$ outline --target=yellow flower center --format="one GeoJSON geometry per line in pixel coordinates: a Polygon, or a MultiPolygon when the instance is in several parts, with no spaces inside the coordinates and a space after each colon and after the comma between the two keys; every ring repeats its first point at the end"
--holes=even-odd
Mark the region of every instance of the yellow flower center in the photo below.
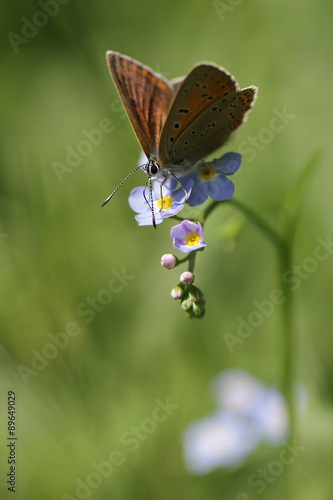
{"type": "Polygon", "coordinates": [[[212,179],[215,175],[215,169],[208,165],[206,165],[200,169],[199,174],[201,178],[201,179],[206,181],[212,179]]]}
{"type": "Polygon", "coordinates": [[[188,246],[193,246],[199,243],[200,239],[200,238],[199,234],[196,233],[192,233],[186,237],[186,241],[188,246]]]}
{"type": "Polygon", "coordinates": [[[159,211],[163,209],[164,210],[169,209],[172,203],[172,198],[169,196],[163,196],[162,200],[161,198],[156,201],[159,211]]]}

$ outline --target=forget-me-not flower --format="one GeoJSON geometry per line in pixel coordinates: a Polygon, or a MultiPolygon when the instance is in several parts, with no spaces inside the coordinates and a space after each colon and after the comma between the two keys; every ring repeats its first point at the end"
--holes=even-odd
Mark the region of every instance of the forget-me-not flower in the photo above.
{"type": "Polygon", "coordinates": [[[202,225],[198,222],[196,223],[188,220],[184,220],[179,224],[172,227],[170,233],[174,248],[184,253],[189,253],[193,251],[206,246],[206,244],[203,239],[203,230],[202,225]]]}
{"type": "Polygon", "coordinates": [[[207,199],[209,197],[217,201],[227,200],[231,198],[234,192],[234,185],[230,179],[227,176],[235,173],[239,168],[241,161],[241,154],[230,152],[223,155],[223,156],[208,163],[201,161],[198,165],[195,170],[186,176],[182,177],[180,181],[184,182],[187,178],[191,178],[195,181],[190,195],[186,202],[189,206],[196,206],[204,203],[207,199]]]}
{"type": "Polygon", "coordinates": [[[205,474],[218,467],[224,468],[239,466],[249,454],[255,450],[262,441],[278,446],[287,438],[289,430],[287,405],[282,395],[274,388],[266,386],[252,376],[241,370],[229,370],[218,375],[212,382],[212,392],[218,408],[212,415],[205,418],[188,426],[183,435],[183,446],[185,463],[189,471],[195,474],[205,474]]]}
{"type": "MultiPolygon", "coordinates": [[[[183,209],[186,196],[191,192],[191,188],[193,184],[193,180],[189,179],[185,180],[184,185],[185,191],[182,186],[177,189],[177,181],[171,177],[164,182],[162,187],[162,179],[158,179],[154,180],[152,191],[154,213],[156,224],[160,224],[165,218],[170,217],[179,213],[183,209]]],[[[152,213],[150,204],[151,202],[149,189],[146,187],[137,187],[132,190],[128,199],[130,207],[138,214],[134,217],[140,226],[147,225],[152,225],[152,213]]]]}

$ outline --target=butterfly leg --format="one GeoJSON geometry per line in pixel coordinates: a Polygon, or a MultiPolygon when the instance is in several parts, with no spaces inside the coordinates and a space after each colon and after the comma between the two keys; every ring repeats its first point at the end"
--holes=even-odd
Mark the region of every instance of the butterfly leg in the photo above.
{"type": "Polygon", "coordinates": [[[156,229],[156,224],[154,211],[153,198],[152,185],[152,181],[151,176],[148,178],[149,184],[150,197],[151,203],[152,219],[152,223],[155,229],[156,229]]]}
{"type": "Polygon", "coordinates": [[[151,211],[152,215],[152,223],[155,229],[156,229],[156,224],[154,210],[153,202],[152,183],[151,177],[150,175],[147,179],[146,184],[143,190],[143,196],[145,200],[151,211]],[[150,189],[149,190],[150,196],[150,202],[147,198],[145,192],[146,188],[150,189]]]}
{"type": "Polygon", "coordinates": [[[183,190],[185,194],[186,199],[188,198],[189,194],[187,190],[185,188],[183,184],[180,179],[175,176],[174,174],[170,173],[171,176],[179,183],[183,190]]]}
{"type": "Polygon", "coordinates": [[[159,210],[163,210],[163,186],[166,181],[168,177],[166,175],[163,179],[163,180],[160,185],[160,195],[161,205],[161,209],[159,210]]]}

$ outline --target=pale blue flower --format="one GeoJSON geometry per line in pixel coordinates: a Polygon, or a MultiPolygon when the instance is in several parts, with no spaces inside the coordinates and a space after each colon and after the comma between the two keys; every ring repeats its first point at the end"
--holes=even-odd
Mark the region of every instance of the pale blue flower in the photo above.
{"type": "MultiPolygon", "coordinates": [[[[165,218],[171,217],[177,214],[183,209],[186,195],[190,193],[193,181],[189,179],[184,185],[186,190],[185,192],[182,186],[177,189],[177,181],[170,177],[162,184],[163,180],[159,179],[154,180],[152,191],[153,201],[155,220],[156,224],[160,224],[165,218]]],[[[132,190],[128,199],[129,204],[133,211],[137,212],[135,218],[140,226],[145,225],[152,225],[152,214],[150,205],[147,202],[151,203],[149,189],[146,187],[137,187],[132,190]]]]}
{"type": "Polygon", "coordinates": [[[238,466],[242,464],[248,455],[256,449],[262,441],[278,446],[288,437],[289,427],[287,405],[282,395],[274,388],[264,385],[254,377],[241,370],[229,370],[218,375],[212,382],[212,392],[218,408],[212,415],[205,418],[188,426],[183,435],[183,442],[185,463],[189,471],[195,474],[205,474],[218,467],[224,468],[238,466]]]}
{"type": "Polygon", "coordinates": [[[217,201],[227,200],[231,198],[234,192],[234,186],[231,180],[227,176],[234,174],[239,168],[241,161],[241,154],[230,152],[225,154],[221,157],[210,162],[199,162],[195,169],[189,174],[181,178],[182,183],[183,181],[191,177],[194,181],[191,193],[186,202],[189,206],[196,206],[205,202],[208,197],[217,201]]]}
{"type": "Polygon", "coordinates": [[[275,388],[264,385],[254,377],[241,370],[229,370],[218,375],[212,382],[212,390],[215,399],[219,407],[224,410],[230,410],[240,413],[256,422],[261,429],[263,440],[267,441],[273,444],[280,444],[288,435],[288,410],[286,401],[280,392],[275,388]]]}
{"type": "Polygon", "coordinates": [[[172,227],[170,232],[170,236],[172,240],[174,248],[184,253],[189,253],[193,251],[206,246],[206,244],[203,239],[203,230],[202,225],[198,222],[196,223],[188,220],[184,220],[179,224],[172,227]]]}
{"type": "Polygon", "coordinates": [[[188,470],[193,473],[198,474],[205,474],[218,467],[234,467],[240,465],[243,461],[245,456],[252,452],[258,445],[260,441],[260,433],[258,427],[249,420],[244,419],[235,413],[234,412],[216,412],[210,416],[188,426],[183,435],[183,444],[185,463],[188,470]]]}

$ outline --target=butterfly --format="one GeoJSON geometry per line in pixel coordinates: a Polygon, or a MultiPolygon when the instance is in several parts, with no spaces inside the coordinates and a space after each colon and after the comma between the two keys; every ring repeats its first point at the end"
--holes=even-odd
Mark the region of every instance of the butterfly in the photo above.
{"type": "MultiPolygon", "coordinates": [[[[146,164],[135,169],[127,176],[102,204],[103,207],[119,188],[138,168],[142,168],[147,175],[151,194],[151,180],[157,178],[167,179],[170,175],[181,183],[180,178],[190,172],[198,163],[225,143],[233,132],[245,121],[248,112],[255,102],[258,89],[253,85],[241,90],[234,77],[223,68],[211,63],[202,62],[195,66],[186,77],[180,77],[169,81],[148,67],[129,57],[113,51],[108,51],[106,55],[110,72],[125,110],[140,144],[148,160],[146,164]]],[[[151,204],[153,223],[155,227],[152,202],[151,204]]]]}

